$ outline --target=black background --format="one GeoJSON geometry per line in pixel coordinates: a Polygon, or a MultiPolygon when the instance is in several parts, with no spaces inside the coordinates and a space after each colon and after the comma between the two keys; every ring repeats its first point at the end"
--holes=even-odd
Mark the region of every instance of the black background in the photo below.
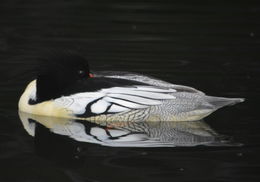
{"type": "Polygon", "coordinates": [[[259,181],[259,152],[260,128],[258,115],[259,111],[260,41],[260,6],[258,1],[235,1],[213,0],[209,1],[175,0],[125,1],[57,0],[53,1],[33,0],[1,0],[0,5],[0,147],[0,181],[64,181],[216,181],[259,181]],[[54,50],[76,50],[87,57],[92,68],[96,70],[120,70],[137,72],[155,76],[173,83],[193,86],[211,95],[231,97],[246,97],[246,102],[235,106],[222,109],[206,118],[206,122],[217,131],[234,137],[234,140],[243,143],[244,147],[224,148],[162,148],[146,149],[124,148],[110,148],[87,144],[81,144],[46,132],[41,128],[43,135],[32,139],[24,130],[17,114],[17,102],[25,86],[32,78],[31,70],[37,64],[36,60],[47,52],[54,50]]]}

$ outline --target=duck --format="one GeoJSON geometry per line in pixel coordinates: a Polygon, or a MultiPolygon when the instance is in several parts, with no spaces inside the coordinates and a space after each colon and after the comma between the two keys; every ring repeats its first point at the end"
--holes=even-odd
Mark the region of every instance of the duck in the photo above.
{"type": "Polygon", "coordinates": [[[54,134],[53,136],[57,135],[60,136],[66,136],[76,141],[97,144],[112,147],[180,147],[209,146],[241,146],[242,144],[233,142],[231,137],[225,135],[219,134],[204,121],[203,120],[192,122],[187,121],[173,122],[133,122],[117,121],[103,124],[98,122],[94,123],[86,120],[82,120],[35,115],[27,114],[29,113],[19,112],[19,117],[26,132],[33,137],[37,135],[40,136],[42,131],[36,128],[45,128],[48,130],[43,130],[54,134]]]}
{"type": "Polygon", "coordinates": [[[239,103],[244,101],[244,98],[231,98],[208,96],[203,92],[188,86],[174,84],[152,77],[135,73],[115,71],[90,71],[88,60],[83,56],[73,53],[62,55],[57,55],[49,58],[41,63],[34,78],[27,86],[19,99],[18,106],[18,111],[36,115],[85,120],[97,122],[112,122],[117,121],[134,122],[147,121],[151,122],[156,121],[195,121],[200,120],[222,107],[239,103]]]}

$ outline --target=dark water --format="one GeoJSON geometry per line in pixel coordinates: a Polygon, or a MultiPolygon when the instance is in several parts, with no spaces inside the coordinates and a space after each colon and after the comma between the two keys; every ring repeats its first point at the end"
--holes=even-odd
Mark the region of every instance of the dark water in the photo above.
{"type": "Polygon", "coordinates": [[[15,0],[11,1],[3,0],[0,4],[0,57],[1,61],[0,74],[0,182],[27,181],[74,181],[78,182],[89,181],[259,181],[260,161],[259,153],[260,127],[258,115],[259,111],[260,41],[260,8],[258,1],[181,1],[154,0],[148,1],[86,1],[82,0],[70,1],[63,0],[51,1],[15,0]],[[24,129],[17,112],[17,104],[19,97],[28,81],[32,79],[31,70],[36,63],[36,59],[43,55],[45,51],[52,51],[58,49],[70,49],[77,50],[88,58],[92,68],[98,70],[120,70],[137,72],[155,76],[173,83],[192,86],[212,95],[231,97],[246,97],[246,102],[235,106],[223,108],[205,119],[208,124],[218,132],[233,137],[234,141],[245,144],[241,147],[198,147],[156,148],[113,148],[79,142],[49,132],[46,128],[41,126],[37,127],[37,134],[34,138],[28,135],[24,129]]]}

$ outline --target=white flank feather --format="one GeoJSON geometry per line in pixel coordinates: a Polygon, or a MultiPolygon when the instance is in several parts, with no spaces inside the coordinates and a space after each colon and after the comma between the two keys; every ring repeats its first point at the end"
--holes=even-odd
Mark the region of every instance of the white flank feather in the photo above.
{"type": "Polygon", "coordinates": [[[96,114],[100,114],[106,111],[108,107],[108,106],[112,105],[104,100],[98,100],[98,101],[93,104],[92,104],[91,108],[91,112],[96,114]]]}

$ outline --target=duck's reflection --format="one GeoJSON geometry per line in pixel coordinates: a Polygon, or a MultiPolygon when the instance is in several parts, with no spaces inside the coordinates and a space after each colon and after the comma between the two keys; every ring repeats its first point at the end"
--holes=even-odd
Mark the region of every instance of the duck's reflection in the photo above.
{"type": "Polygon", "coordinates": [[[76,120],[60,118],[56,118],[43,116],[38,116],[20,112],[19,115],[25,129],[32,137],[37,135],[36,125],[42,125],[47,128],[53,133],[59,135],[67,136],[79,142],[95,143],[106,146],[119,147],[165,147],[188,146],[196,146],[200,145],[213,146],[223,146],[230,142],[225,138],[217,133],[208,125],[204,121],[180,122],[109,122],[103,122],[95,123],[84,120],[76,120]]]}

